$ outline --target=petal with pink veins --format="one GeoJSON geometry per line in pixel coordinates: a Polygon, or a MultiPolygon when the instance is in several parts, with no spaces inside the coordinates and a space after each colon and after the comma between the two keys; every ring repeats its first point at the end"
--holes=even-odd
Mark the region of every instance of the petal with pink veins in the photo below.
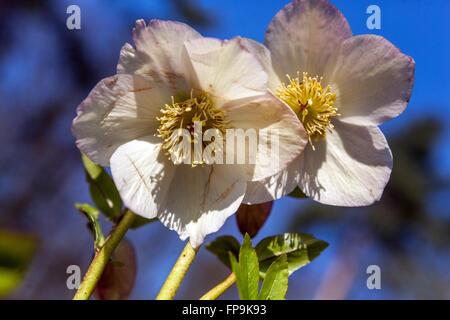
{"type": "Polygon", "coordinates": [[[340,206],[364,206],[369,205],[379,200],[386,185],[389,180],[392,168],[392,154],[384,135],[376,125],[365,125],[351,124],[337,120],[333,122],[335,127],[331,133],[327,133],[326,139],[315,143],[315,152],[308,146],[300,156],[299,168],[300,176],[299,188],[309,197],[324,204],[340,206]]]}
{"type": "Polygon", "coordinates": [[[121,50],[120,57],[117,69],[117,73],[134,74],[138,74],[156,81],[162,82],[169,86],[182,87],[185,92],[189,92],[192,86],[191,79],[191,69],[189,66],[189,61],[184,48],[184,42],[192,39],[203,38],[199,33],[187,25],[179,22],[158,20],[151,20],[147,27],[145,20],[138,20],[133,31],[133,40],[137,49],[135,49],[129,44],[125,44],[121,50]]]}
{"type": "Polygon", "coordinates": [[[199,82],[199,89],[206,91],[214,96],[219,106],[227,100],[243,98],[251,96],[263,94],[265,91],[268,77],[263,67],[251,52],[247,51],[241,43],[241,38],[237,37],[230,40],[223,41],[212,38],[205,38],[188,41],[184,44],[199,82]]]}
{"type": "Polygon", "coordinates": [[[362,35],[354,37],[343,42],[329,60],[324,75],[324,81],[330,85],[336,93],[336,107],[341,115],[340,119],[348,122],[373,124],[378,125],[396,117],[402,113],[408,104],[412,91],[414,80],[415,61],[410,57],[403,54],[385,38],[374,35],[362,35]]]}
{"type": "Polygon", "coordinates": [[[225,222],[228,217],[235,213],[239,206],[245,193],[246,183],[244,176],[238,167],[222,165],[214,165],[191,167],[191,165],[173,165],[161,149],[159,144],[155,144],[146,139],[132,141],[119,147],[114,153],[111,159],[111,170],[115,182],[126,206],[138,214],[148,218],[156,217],[168,228],[177,232],[182,240],[190,238],[191,245],[195,248],[201,245],[206,235],[217,231],[225,222]]]}
{"type": "Polygon", "coordinates": [[[158,82],[148,80],[140,76],[125,75],[121,74],[101,80],[77,109],[77,117],[73,120],[72,131],[76,138],[76,143],[80,150],[86,154],[93,161],[103,166],[109,166],[109,160],[114,151],[122,144],[134,139],[144,136],[150,136],[156,133],[159,123],[156,118],[160,113],[161,107],[166,103],[170,103],[170,96],[176,94],[176,92],[158,82]]]}
{"type": "MultiPolygon", "coordinates": [[[[304,149],[308,141],[308,137],[296,114],[284,103],[276,98],[271,92],[267,91],[264,95],[230,101],[222,106],[227,115],[227,119],[235,129],[241,129],[245,132],[255,132],[257,137],[257,147],[252,162],[248,161],[242,166],[247,175],[247,179],[253,181],[263,179],[278,173],[297,157],[304,149]]],[[[249,146],[250,139],[246,139],[244,143],[239,144],[237,139],[235,139],[235,151],[226,149],[226,153],[233,153],[237,155],[252,152],[253,149],[249,146]]]]}
{"type": "Polygon", "coordinates": [[[322,75],[328,59],[341,42],[351,37],[352,33],[348,22],[339,10],[326,0],[294,0],[277,13],[271,22],[267,30],[265,38],[265,43],[270,50],[272,55],[272,61],[276,72],[282,81],[286,79],[285,75],[295,76],[297,72],[308,72],[311,76],[322,75]]]}

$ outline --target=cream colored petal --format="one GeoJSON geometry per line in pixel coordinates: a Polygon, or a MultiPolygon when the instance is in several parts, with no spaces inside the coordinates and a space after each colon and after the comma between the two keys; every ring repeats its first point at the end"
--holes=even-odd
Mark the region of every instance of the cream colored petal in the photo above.
{"type": "Polygon", "coordinates": [[[327,133],[326,141],[319,141],[315,143],[315,152],[308,146],[300,156],[299,168],[300,176],[299,188],[312,199],[325,204],[340,206],[364,206],[369,205],[379,200],[388,181],[392,170],[392,155],[387,142],[383,134],[377,126],[365,126],[346,123],[336,120],[334,122],[335,128],[332,133],[327,133]]]}
{"type": "Polygon", "coordinates": [[[208,92],[213,95],[219,105],[224,101],[228,100],[241,98],[263,93],[265,91],[268,78],[266,73],[256,57],[244,48],[239,37],[226,41],[210,38],[202,38],[185,42],[186,49],[199,82],[199,88],[208,92]]]}
{"type": "Polygon", "coordinates": [[[166,87],[158,83],[144,79],[140,76],[122,75],[118,75],[101,80],[77,109],[77,117],[73,120],[72,131],[76,138],[76,144],[90,159],[103,166],[109,166],[109,161],[112,154],[119,146],[127,142],[140,137],[155,134],[159,124],[156,117],[160,115],[159,111],[164,104],[170,102],[170,97],[173,93],[166,87]]]}
{"type": "Polygon", "coordinates": [[[162,210],[161,206],[166,203],[167,199],[170,194],[169,190],[176,171],[175,167],[161,149],[161,144],[153,141],[152,137],[144,137],[140,139],[131,141],[120,146],[113,154],[111,158],[111,172],[115,183],[126,207],[133,211],[133,212],[146,218],[153,218],[157,216],[158,211],[162,210]]]}
{"type": "Polygon", "coordinates": [[[403,54],[387,40],[382,37],[374,35],[364,35],[354,37],[343,42],[330,59],[327,65],[324,80],[331,85],[337,94],[336,106],[342,115],[341,119],[351,122],[380,124],[401,114],[408,104],[412,91],[414,80],[415,63],[411,57],[403,54]]]}
{"type": "Polygon", "coordinates": [[[329,57],[340,43],[346,39],[351,37],[352,33],[347,21],[340,11],[326,0],[294,0],[281,10],[277,14],[271,22],[267,30],[265,38],[265,43],[270,50],[272,55],[272,59],[275,70],[282,81],[287,80],[285,76],[287,74],[295,76],[297,72],[308,72],[311,76],[322,75],[326,64],[329,57]]]}
{"type": "MultiPolygon", "coordinates": [[[[262,44],[258,42],[251,39],[245,38],[241,38],[241,44],[256,57],[261,64],[268,75],[268,82],[267,86],[271,91],[275,93],[277,88],[281,85],[280,79],[273,68],[271,54],[268,48],[262,44]]],[[[284,74],[283,77],[284,80],[284,74]]]]}
{"type": "Polygon", "coordinates": [[[160,145],[153,143],[147,140],[135,140],[119,147],[113,155],[111,161],[111,169],[114,180],[123,199],[125,205],[138,214],[147,218],[157,217],[168,228],[177,232],[182,240],[189,238],[193,247],[200,246],[206,235],[217,231],[225,222],[228,217],[236,212],[245,194],[246,183],[243,173],[236,167],[221,165],[192,167],[188,165],[174,165],[160,149],[160,145]]]}
{"type": "Polygon", "coordinates": [[[299,170],[300,166],[299,162],[301,157],[297,157],[284,169],[280,172],[270,177],[257,181],[247,181],[247,188],[243,203],[248,204],[255,204],[262,203],[278,199],[292,192],[299,183],[300,175],[299,170]]]}
{"type": "MultiPolygon", "coordinates": [[[[273,175],[280,171],[284,168],[301,153],[307,143],[308,139],[307,135],[303,127],[295,113],[285,104],[278,99],[271,92],[267,91],[264,95],[248,98],[230,101],[223,106],[227,119],[237,135],[241,137],[241,141],[245,141],[245,143],[239,143],[239,138],[234,138],[234,155],[236,155],[236,163],[239,156],[246,154],[245,165],[242,166],[247,174],[248,180],[260,180],[273,175]],[[246,135],[256,137],[255,139],[246,138],[246,135]]],[[[227,147],[226,152],[227,156],[233,156],[233,149],[227,147]]],[[[230,139],[227,134],[226,140],[228,145],[230,139]]]]}
{"type": "Polygon", "coordinates": [[[176,167],[176,173],[169,190],[169,195],[166,202],[161,205],[158,214],[158,218],[169,228],[178,232],[182,240],[189,238],[192,246],[196,247],[200,246],[207,235],[217,231],[225,222],[227,218],[236,212],[244,197],[246,186],[246,182],[242,172],[233,166],[220,165],[192,167],[188,165],[181,165],[176,167]]]}
{"type": "Polygon", "coordinates": [[[137,51],[135,49],[131,44],[127,43],[121,48],[119,60],[117,67],[117,74],[130,74],[132,75],[137,74],[145,77],[149,74],[152,74],[152,63],[150,57],[146,53],[137,51]]]}
{"type": "Polygon", "coordinates": [[[151,20],[148,26],[143,20],[138,20],[133,31],[133,40],[137,49],[135,49],[129,44],[124,45],[121,51],[117,71],[118,73],[133,74],[138,74],[151,79],[165,83],[167,85],[182,88],[184,92],[189,92],[191,88],[189,81],[191,78],[191,71],[184,47],[184,41],[203,37],[199,33],[185,24],[179,22],[158,20],[151,20]]]}

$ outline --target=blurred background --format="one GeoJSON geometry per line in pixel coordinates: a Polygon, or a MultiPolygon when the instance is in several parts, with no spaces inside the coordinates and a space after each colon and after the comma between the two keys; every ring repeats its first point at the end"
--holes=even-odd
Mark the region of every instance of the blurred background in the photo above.
{"type": "MultiPolygon", "coordinates": [[[[218,1],[204,0],[136,0],[132,1],[104,0],[33,0],[25,1],[1,0],[0,6],[0,143],[3,147],[0,153],[0,299],[70,299],[75,292],[66,287],[67,265],[79,265],[84,273],[93,254],[93,239],[86,227],[86,221],[73,206],[74,202],[91,202],[79,153],[69,130],[76,108],[98,81],[115,73],[120,49],[125,42],[131,42],[131,33],[135,20],[156,18],[184,21],[206,36],[229,38],[239,35],[263,42],[265,30],[271,19],[288,1],[270,0],[247,1],[237,0],[218,1]],[[81,7],[81,30],[68,30],[66,9],[71,3],[81,7]]],[[[445,0],[368,0],[331,0],[333,4],[346,16],[355,35],[373,33],[384,36],[416,61],[416,78],[412,97],[406,112],[398,118],[382,126],[394,153],[394,167],[391,179],[380,202],[368,208],[340,208],[321,205],[312,201],[286,197],[275,202],[271,215],[253,243],[265,237],[285,232],[307,232],[331,244],[314,262],[290,276],[287,299],[450,299],[450,103],[448,98],[450,65],[450,2],[445,0]],[[381,7],[381,30],[368,30],[366,8],[373,3],[381,7]],[[368,290],[366,269],[370,264],[381,267],[381,290],[368,290]]],[[[153,299],[184,246],[176,234],[156,222],[136,230],[128,231],[127,237],[135,248],[138,265],[136,283],[130,299],[153,299]]],[[[203,248],[194,262],[177,295],[179,299],[196,299],[228,275],[229,271],[216,257],[203,248]]],[[[232,216],[219,232],[206,238],[206,243],[221,235],[231,234],[243,240],[232,216]]],[[[222,296],[229,299],[239,298],[235,286],[222,296]]],[[[110,230],[110,223],[103,221],[105,234],[110,230]]]]}

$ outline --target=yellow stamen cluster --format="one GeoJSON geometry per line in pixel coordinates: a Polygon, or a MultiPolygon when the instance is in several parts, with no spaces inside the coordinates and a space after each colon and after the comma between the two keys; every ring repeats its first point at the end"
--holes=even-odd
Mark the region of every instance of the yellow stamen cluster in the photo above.
{"type": "Polygon", "coordinates": [[[331,118],[338,115],[337,110],[334,106],[336,100],[336,96],[328,85],[324,90],[321,84],[322,78],[317,77],[308,77],[308,73],[303,73],[302,79],[297,72],[297,77],[293,79],[287,74],[290,83],[286,86],[283,82],[277,89],[277,96],[291,107],[291,108],[298,116],[308,134],[310,143],[313,149],[312,138],[315,142],[320,138],[325,139],[326,135],[326,131],[332,129],[331,118]]]}
{"type": "Polygon", "coordinates": [[[163,148],[167,150],[166,155],[172,156],[178,161],[185,158],[185,150],[182,145],[181,141],[183,137],[176,133],[178,129],[186,129],[190,134],[189,139],[191,146],[191,165],[194,166],[205,163],[202,158],[194,160],[194,151],[199,148],[194,148],[197,143],[202,143],[200,151],[213,141],[203,141],[202,136],[203,132],[209,129],[214,129],[220,131],[221,135],[225,133],[227,122],[221,109],[215,107],[214,103],[206,92],[203,91],[195,97],[192,90],[189,98],[181,102],[175,102],[175,97],[171,97],[171,104],[166,104],[160,111],[163,115],[157,118],[160,122],[157,136],[163,138],[163,148]],[[195,126],[201,123],[201,131],[195,126]]]}

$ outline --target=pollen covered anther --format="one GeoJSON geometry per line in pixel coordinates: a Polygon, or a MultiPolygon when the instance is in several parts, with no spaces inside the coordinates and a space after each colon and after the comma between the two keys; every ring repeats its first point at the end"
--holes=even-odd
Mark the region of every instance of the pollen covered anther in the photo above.
{"type": "Polygon", "coordinates": [[[295,112],[302,123],[309,137],[310,144],[314,150],[312,139],[316,141],[320,138],[325,139],[327,130],[332,129],[331,118],[339,115],[335,106],[336,96],[329,85],[324,89],[321,84],[322,78],[317,77],[309,77],[305,71],[300,79],[299,71],[296,78],[291,78],[288,74],[289,84],[282,83],[277,89],[277,96],[288,105],[295,112]]]}
{"type": "MultiPolygon", "coordinates": [[[[223,111],[215,106],[214,102],[206,92],[202,91],[195,97],[192,89],[189,98],[180,102],[175,102],[175,97],[171,97],[171,104],[167,104],[160,110],[162,116],[157,118],[160,122],[157,136],[164,140],[162,147],[167,150],[167,155],[171,156],[178,161],[184,159],[186,150],[185,146],[182,145],[183,137],[179,130],[184,128],[184,132],[188,134],[191,147],[190,149],[191,155],[200,148],[195,148],[195,144],[202,143],[200,150],[203,150],[211,141],[203,141],[201,134],[209,129],[213,129],[218,130],[221,134],[225,133],[227,121],[225,119],[223,111]],[[201,130],[198,126],[201,125],[201,130]]],[[[193,156],[191,164],[193,166],[204,163],[203,159],[193,156]]]]}

